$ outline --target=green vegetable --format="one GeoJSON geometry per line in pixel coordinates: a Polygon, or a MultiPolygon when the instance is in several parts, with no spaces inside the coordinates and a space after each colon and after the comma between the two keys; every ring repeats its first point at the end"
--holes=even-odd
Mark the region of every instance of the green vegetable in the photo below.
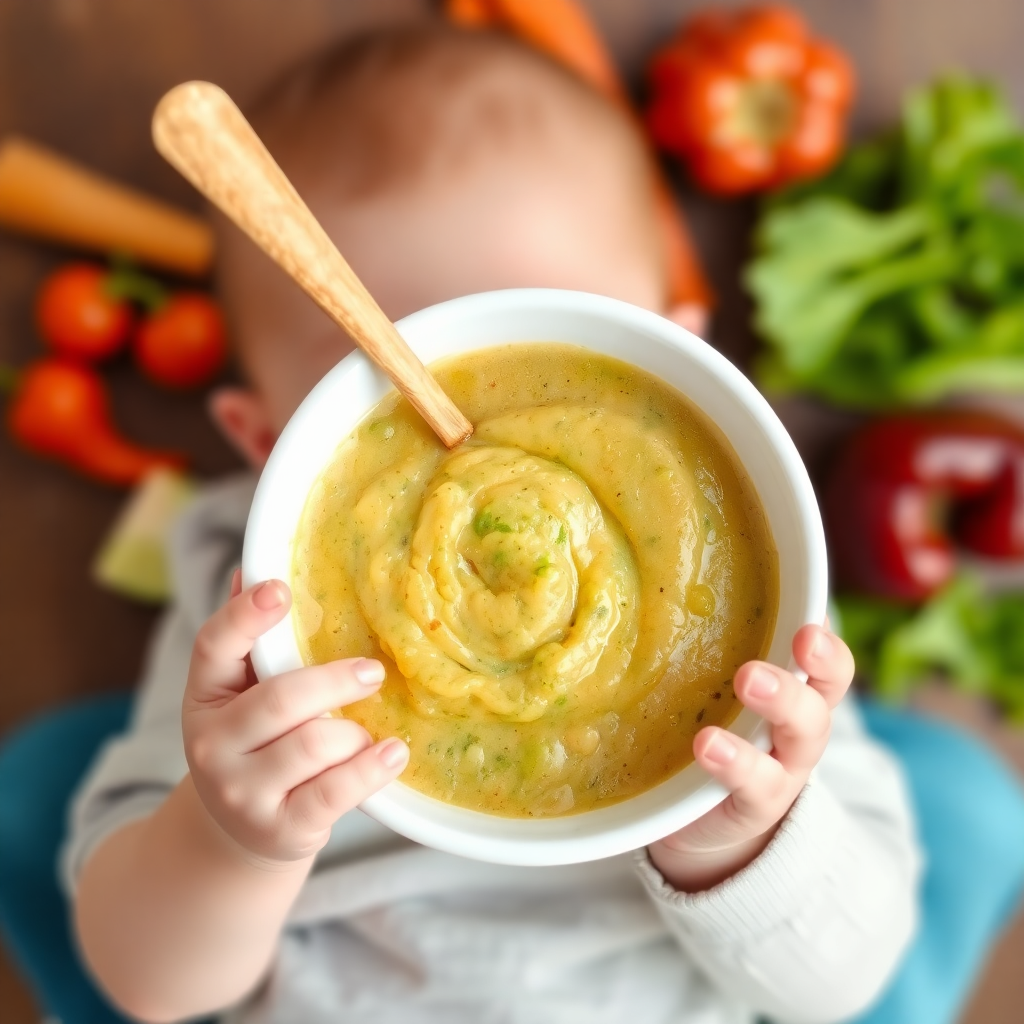
{"type": "Polygon", "coordinates": [[[746,282],[756,301],[755,325],[768,346],[757,368],[762,384],[771,390],[812,392],[841,405],[864,408],[924,404],[957,390],[1024,390],[1024,135],[1010,106],[993,85],[953,76],[908,96],[898,132],[854,148],[828,177],[782,194],[770,203],[756,231],[757,255],[747,269],[746,282]]]}
{"type": "Polygon", "coordinates": [[[162,603],[171,597],[171,586],[167,556],[168,538],[178,518],[195,494],[195,484],[173,471],[158,470],[148,475],[135,490],[97,555],[92,568],[93,579],[100,585],[129,598],[148,603],[162,603]]]}
{"type": "Polygon", "coordinates": [[[840,598],[838,602],[844,637],[856,659],[858,671],[881,697],[893,701],[904,701],[913,689],[939,675],[959,689],[986,697],[1003,710],[1010,719],[1024,726],[1024,593],[986,594],[973,576],[961,575],[917,609],[896,603],[861,597],[840,598]]]}
{"type": "Polygon", "coordinates": [[[474,520],[473,527],[476,534],[481,537],[493,532],[509,533],[513,532],[512,527],[507,524],[502,522],[488,511],[482,510],[478,514],[474,520]]]}

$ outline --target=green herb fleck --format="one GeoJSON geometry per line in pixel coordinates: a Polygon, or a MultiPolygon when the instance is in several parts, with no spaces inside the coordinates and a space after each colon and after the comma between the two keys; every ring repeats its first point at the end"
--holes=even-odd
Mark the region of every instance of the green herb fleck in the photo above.
{"type": "Polygon", "coordinates": [[[510,525],[503,522],[499,518],[494,516],[485,510],[478,513],[473,524],[474,531],[480,538],[492,532],[507,533],[512,533],[513,529],[510,525]]]}
{"type": "Polygon", "coordinates": [[[482,510],[477,515],[473,523],[474,531],[478,536],[482,537],[493,531],[493,525],[494,521],[492,516],[489,512],[482,510]]]}

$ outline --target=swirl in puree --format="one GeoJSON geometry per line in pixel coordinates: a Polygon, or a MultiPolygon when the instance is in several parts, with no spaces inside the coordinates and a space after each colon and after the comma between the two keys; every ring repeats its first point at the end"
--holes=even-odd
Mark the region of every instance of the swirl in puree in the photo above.
{"type": "Polygon", "coordinates": [[[692,761],[692,736],[706,724],[727,724],[739,710],[729,680],[740,663],[766,653],[779,600],[775,552],[757,496],[724,441],[697,411],[667,385],[629,365],[565,344],[524,344],[479,352],[437,364],[434,374],[477,427],[470,443],[448,453],[400,397],[387,397],[345,441],[308,499],[296,541],[293,574],[295,629],[307,664],[360,655],[381,657],[389,673],[381,692],[343,710],[377,737],[402,735],[413,752],[403,781],[431,795],[469,808],[516,816],[564,814],[623,799],[657,784],[692,761]]]}

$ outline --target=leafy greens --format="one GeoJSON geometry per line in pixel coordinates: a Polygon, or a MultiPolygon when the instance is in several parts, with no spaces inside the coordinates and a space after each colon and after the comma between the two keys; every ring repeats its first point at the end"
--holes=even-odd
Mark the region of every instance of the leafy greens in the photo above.
{"type": "Polygon", "coordinates": [[[837,600],[843,635],[854,654],[859,672],[882,698],[897,702],[904,700],[914,688],[939,675],[959,689],[989,699],[1017,723],[1024,725],[1024,593],[986,594],[978,579],[963,573],[918,608],[872,598],[846,596],[837,600]]]}
{"type": "Polygon", "coordinates": [[[780,195],[767,208],[756,231],[757,254],[747,269],[746,282],[756,301],[755,325],[768,347],[757,369],[763,385],[775,391],[807,391],[844,406],[872,408],[928,403],[956,390],[1024,390],[1024,135],[1008,102],[993,85],[962,77],[951,77],[908,95],[897,132],[853,148],[829,176],[780,195]]]}

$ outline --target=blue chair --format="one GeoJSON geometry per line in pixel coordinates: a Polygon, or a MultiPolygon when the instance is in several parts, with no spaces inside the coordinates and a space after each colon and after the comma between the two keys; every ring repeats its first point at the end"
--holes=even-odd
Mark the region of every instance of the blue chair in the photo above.
{"type": "Polygon", "coordinates": [[[73,942],[67,902],[57,882],[57,855],[64,835],[69,799],[104,739],[125,728],[131,706],[130,694],[114,694],[71,704],[25,722],[0,745],[0,930],[6,947],[28,983],[44,1013],[66,1024],[128,1024],[128,1019],[117,1013],[96,989],[83,970],[73,942]]]}
{"type": "Polygon", "coordinates": [[[940,720],[863,701],[862,706],[867,729],[898,756],[909,783],[926,860],[920,931],[895,978],[876,1006],[858,1024],[950,1024],[958,1018],[993,945],[1020,904],[1024,882],[1024,792],[1018,779],[990,750],[960,730],[940,720]]]}

